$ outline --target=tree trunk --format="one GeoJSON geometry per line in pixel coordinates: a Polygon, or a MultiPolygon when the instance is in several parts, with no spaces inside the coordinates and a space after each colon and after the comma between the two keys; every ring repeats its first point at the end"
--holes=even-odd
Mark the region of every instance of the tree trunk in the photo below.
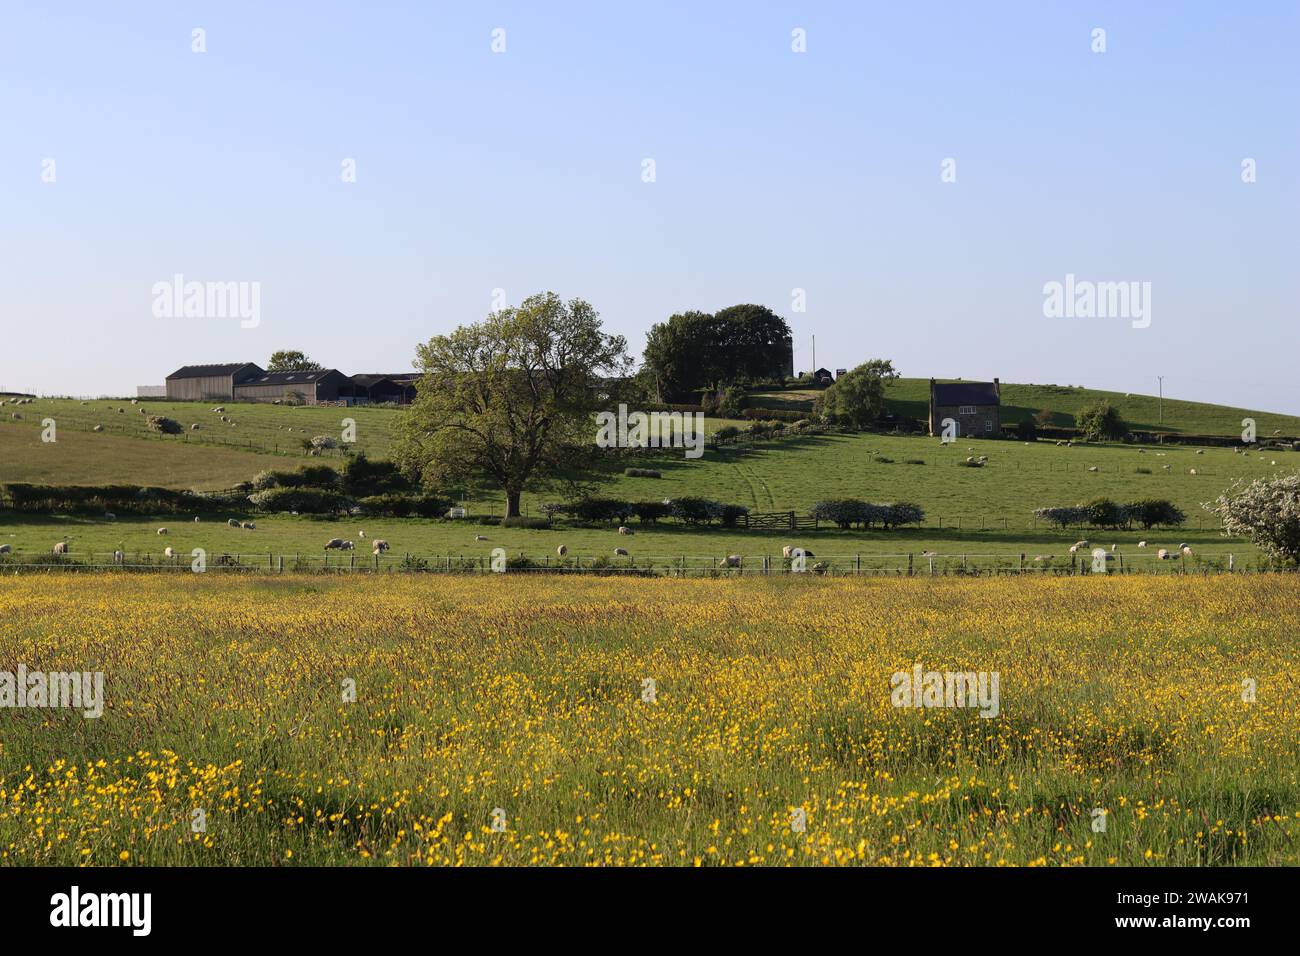
{"type": "Polygon", "coordinates": [[[519,517],[521,513],[520,510],[520,504],[521,492],[518,490],[513,490],[507,489],[507,504],[506,517],[519,517]]]}

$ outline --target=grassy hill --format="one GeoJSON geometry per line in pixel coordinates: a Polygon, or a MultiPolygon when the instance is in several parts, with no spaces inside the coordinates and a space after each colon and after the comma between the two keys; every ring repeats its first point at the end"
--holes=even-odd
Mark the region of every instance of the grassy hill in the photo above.
{"type": "MultiPolygon", "coordinates": [[[[1300,417],[1169,398],[1164,399],[1162,424],[1158,396],[1124,393],[1070,386],[1002,383],[1002,421],[1010,425],[1031,418],[1041,410],[1051,411],[1050,424],[1066,427],[1073,426],[1078,412],[1086,405],[1099,399],[1109,400],[1133,429],[1196,435],[1239,436],[1242,430],[1241,420],[1246,417],[1254,417],[1260,439],[1269,437],[1275,430],[1286,436],[1300,436],[1300,417]]],[[[886,399],[891,413],[917,419],[928,418],[929,380],[922,378],[900,378],[889,385],[886,399]]],[[[788,389],[755,392],[751,396],[752,404],[784,410],[809,410],[818,393],[817,389],[788,389]]]]}

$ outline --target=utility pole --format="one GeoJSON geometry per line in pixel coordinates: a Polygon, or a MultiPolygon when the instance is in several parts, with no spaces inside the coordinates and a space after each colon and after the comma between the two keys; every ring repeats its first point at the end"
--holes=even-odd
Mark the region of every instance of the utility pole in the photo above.
{"type": "Polygon", "coordinates": [[[815,334],[811,336],[812,342],[812,370],[815,374],[816,369],[817,369],[815,357],[815,334]]]}
{"type": "Polygon", "coordinates": [[[1163,376],[1157,376],[1159,385],[1158,410],[1159,423],[1163,425],[1163,376]]]}

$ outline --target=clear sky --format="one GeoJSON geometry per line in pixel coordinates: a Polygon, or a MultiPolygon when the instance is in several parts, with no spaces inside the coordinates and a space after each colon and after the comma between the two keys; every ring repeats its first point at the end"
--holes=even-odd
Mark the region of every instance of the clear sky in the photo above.
{"type": "Polygon", "coordinates": [[[186,363],[265,361],[276,348],[297,348],[347,373],[409,370],[416,342],[487,314],[497,288],[510,304],[542,288],[589,300],[639,356],[647,327],[674,312],[753,301],[770,305],[795,328],[797,365],[831,368],[887,357],[906,375],[1072,384],[1153,393],[1163,373],[1166,395],[1300,414],[1296,370],[1300,341],[1300,2],[604,3],[263,2],[6,3],[0,10],[0,388],[66,394],[130,393],[186,363]],[[1046,318],[1043,285],[1078,280],[1151,283],[1149,327],[1120,318],[1046,318]],[[156,317],[153,286],[179,273],[187,280],[260,283],[260,319],[156,317]],[[806,53],[791,50],[794,29],[806,30],[806,53]],[[343,182],[343,160],[356,160],[356,182],[343,182]],[[1241,181],[1245,158],[1255,160],[1256,182],[1241,181]],[[206,53],[193,53],[193,29],[203,28],[206,53]],[[1105,53],[1093,52],[1093,29],[1105,29],[1105,53]],[[941,181],[947,158],[955,160],[956,182],[941,181]],[[795,311],[793,289],[805,289],[806,311],[795,311]],[[504,29],[505,52],[492,52],[496,28],[504,29]]]}

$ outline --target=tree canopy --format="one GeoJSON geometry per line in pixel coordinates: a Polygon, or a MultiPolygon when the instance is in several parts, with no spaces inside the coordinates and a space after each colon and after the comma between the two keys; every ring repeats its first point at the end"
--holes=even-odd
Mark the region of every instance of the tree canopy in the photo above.
{"type": "Polygon", "coordinates": [[[678,313],[653,326],[648,334],[644,358],[661,399],[668,400],[672,397],[703,388],[716,390],[724,385],[783,378],[790,330],[786,322],[764,305],[742,304],[729,307],[714,314],[696,311],[678,313]]]}
{"type": "Polygon", "coordinates": [[[1077,416],[1077,425],[1087,440],[1121,440],[1128,434],[1128,427],[1117,409],[1104,400],[1098,400],[1082,409],[1077,416]]]}
{"type": "Polygon", "coordinates": [[[406,472],[433,486],[487,478],[506,491],[508,517],[519,516],[522,490],[579,467],[594,448],[594,413],[608,403],[610,380],[627,374],[631,364],[623,337],[604,334],[597,310],[580,298],[564,302],[551,291],[530,296],[518,306],[492,313],[482,322],[462,326],[447,335],[438,335],[418,347],[416,365],[423,374],[416,398],[399,425],[396,455],[406,472]]]}
{"type": "Polygon", "coordinates": [[[268,362],[267,371],[271,372],[294,371],[316,371],[322,368],[320,364],[309,359],[302,351],[292,350],[281,350],[273,353],[268,362]]]}
{"type": "Polygon", "coordinates": [[[832,420],[859,428],[867,427],[883,415],[885,408],[885,386],[888,381],[899,377],[890,360],[875,359],[862,364],[842,375],[819,396],[816,403],[818,411],[832,420]]]}

